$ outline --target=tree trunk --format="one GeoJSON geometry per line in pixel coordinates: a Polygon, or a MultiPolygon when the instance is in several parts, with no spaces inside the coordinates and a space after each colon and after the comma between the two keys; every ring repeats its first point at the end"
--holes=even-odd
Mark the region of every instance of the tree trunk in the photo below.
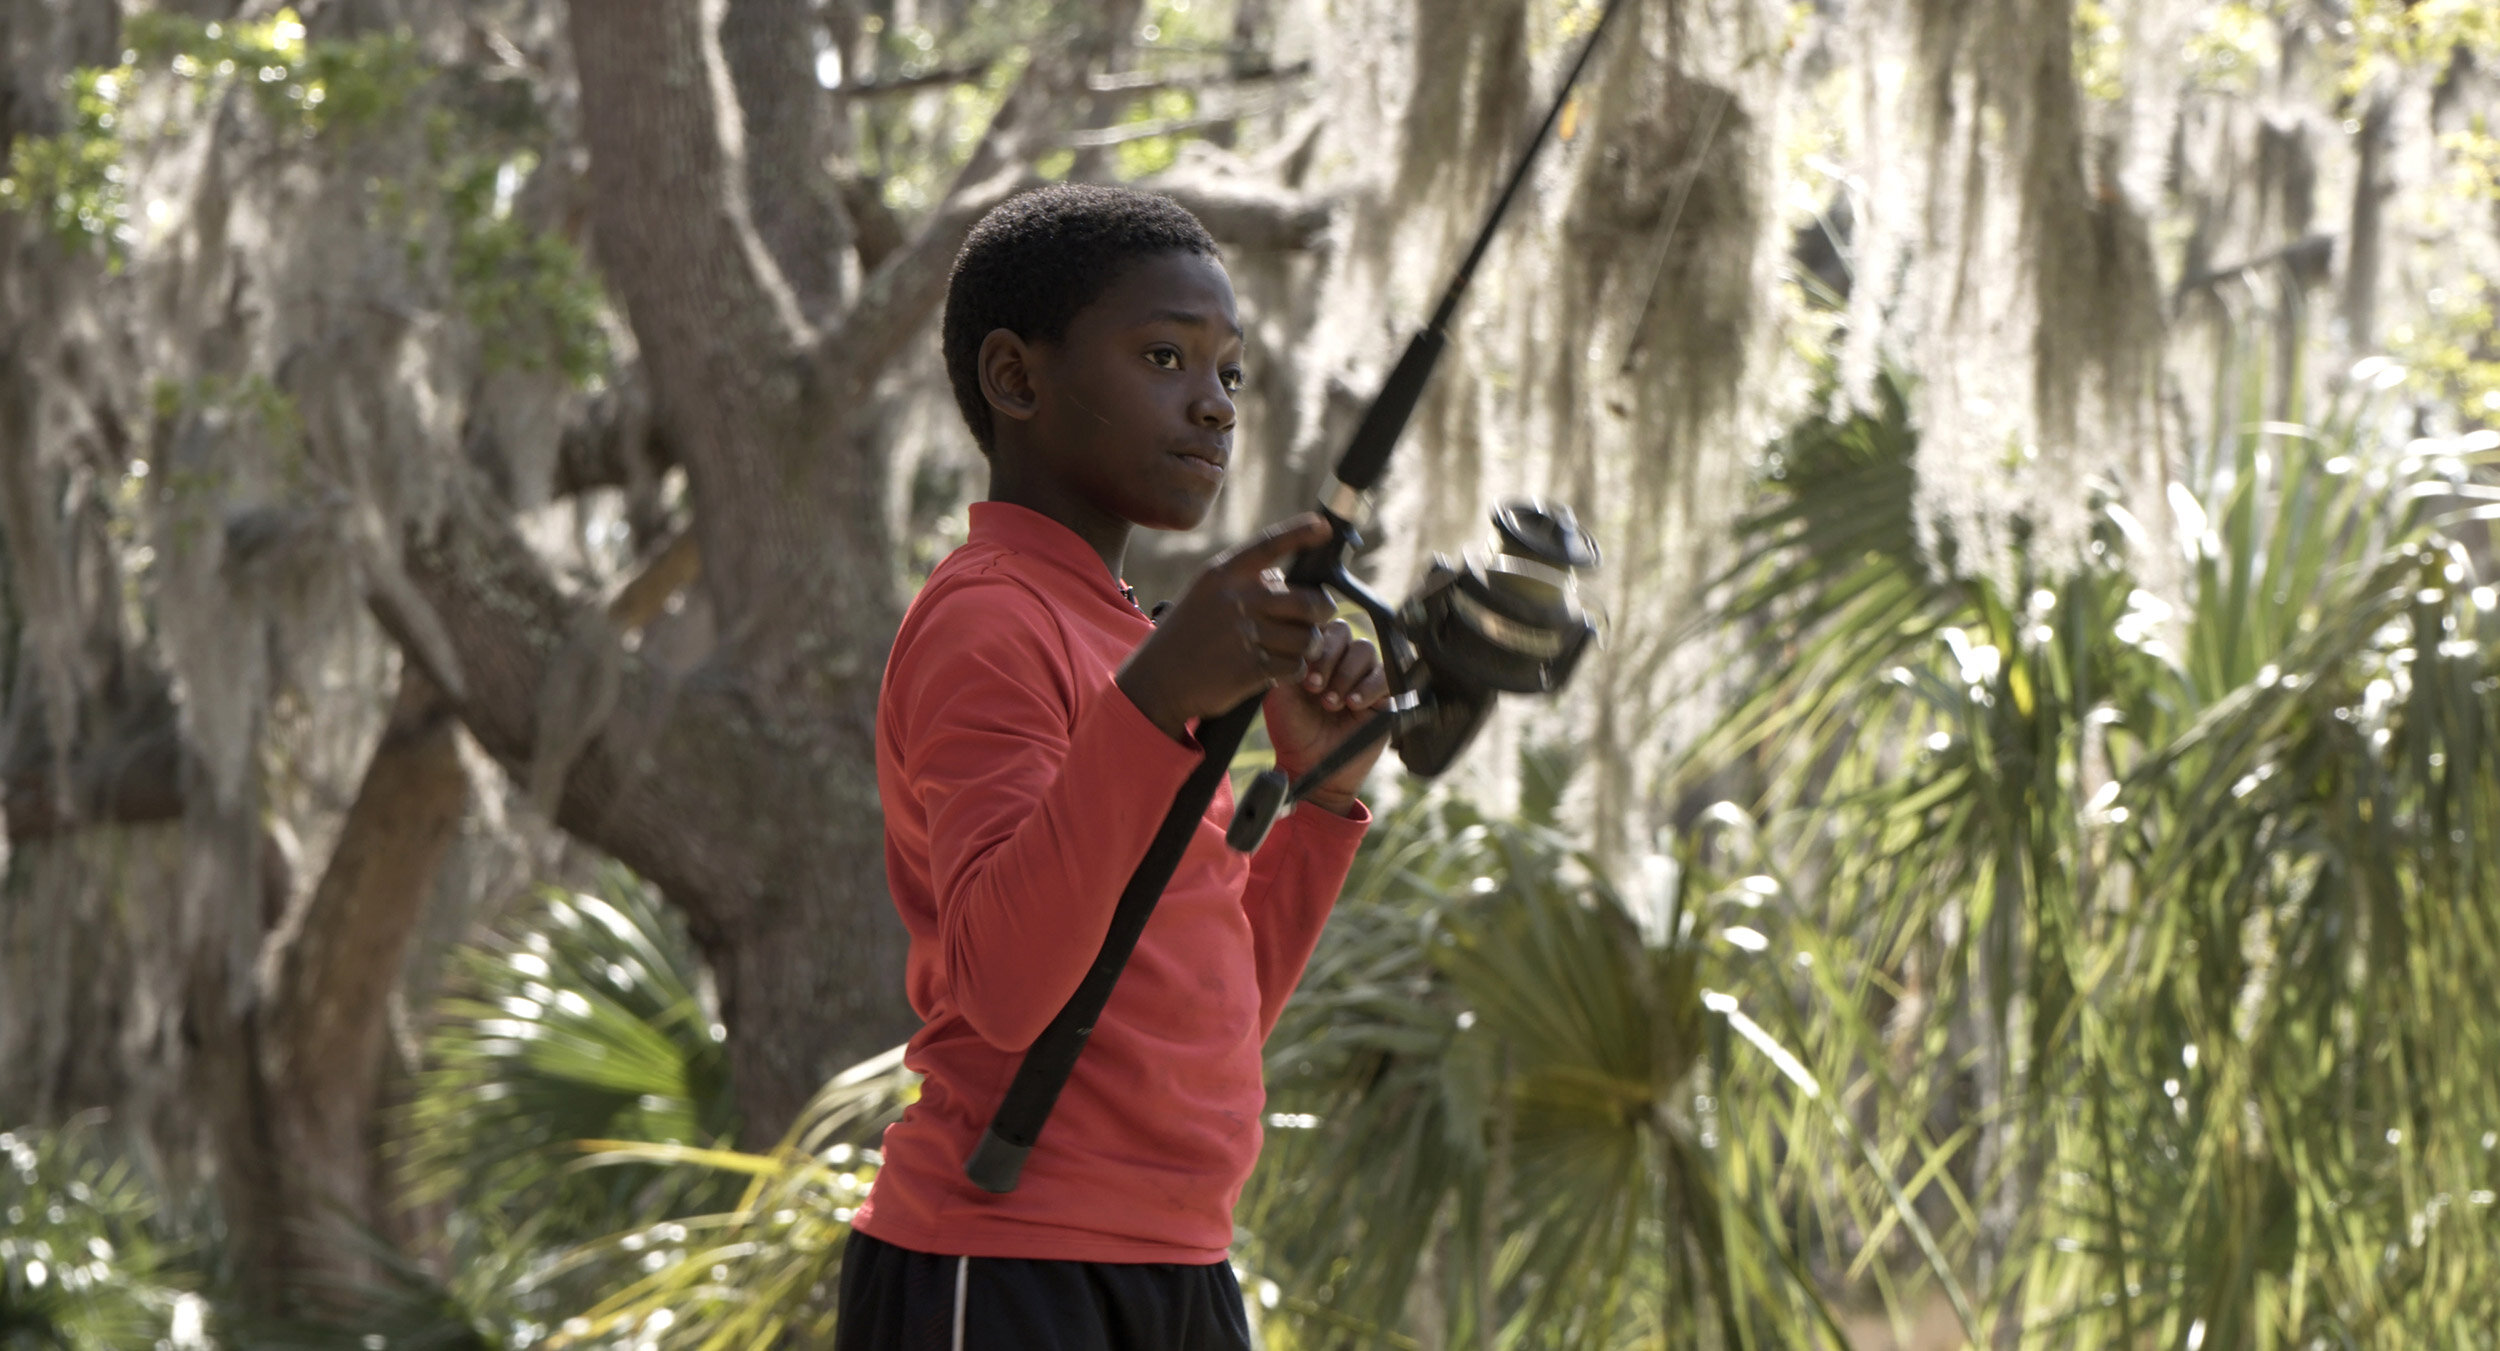
{"type": "Polygon", "coordinates": [[[845,233],[837,198],[772,186],[778,176],[821,179],[820,142],[773,110],[813,108],[812,78],[785,49],[801,8],[774,0],[738,0],[716,43],[695,0],[579,0],[571,14],[601,262],[632,323],[651,386],[655,426],[688,472],[704,593],[720,629],[712,657],[680,681],[623,651],[611,624],[560,597],[507,524],[482,502],[457,507],[410,544],[414,598],[377,598],[377,611],[413,653],[431,628],[448,639],[436,674],[482,745],[547,789],[559,823],[649,876],[684,913],[717,978],[746,1142],[775,1140],[830,1075],[903,1039],[915,1024],[899,988],[907,942],[883,885],[883,831],[872,777],[876,683],[901,610],[869,386],[933,308],[961,234],[1021,171],[1055,98],[1074,83],[1066,57],[1038,56],[929,226],[864,280],[854,303],[820,329],[808,301],[838,290],[815,273],[824,240],[845,233]],[[744,99],[748,136],[724,139],[722,115],[744,99]]]}
{"type": "Polygon", "coordinates": [[[756,229],[804,314],[813,322],[836,313],[845,296],[851,229],[826,163],[832,138],[826,115],[828,99],[815,78],[813,34],[820,24],[806,0],[730,0],[720,25],[719,40],[742,116],[743,188],[756,229]]]}
{"type": "Polygon", "coordinates": [[[318,887],[269,939],[263,959],[263,994],[253,1029],[262,1111],[252,1137],[264,1141],[276,1166],[264,1171],[284,1270],[292,1282],[368,1283],[374,1278],[364,1244],[336,1232],[343,1218],[382,1232],[389,1199],[376,1120],[389,1057],[389,1000],[444,856],[458,832],[469,794],[452,710],[429,679],[412,667],[404,672],[392,712],[318,887]]]}
{"type": "MultiPolygon", "coordinates": [[[[518,776],[527,776],[535,753],[569,716],[544,691],[576,687],[581,670],[605,671],[585,683],[610,687],[603,716],[557,780],[556,823],[650,878],[680,908],[717,979],[746,1142],[769,1145],[833,1073],[899,1042],[913,1025],[899,988],[906,939],[886,897],[873,778],[854,767],[873,763],[873,678],[830,683],[808,722],[773,714],[719,655],[680,682],[622,647],[613,627],[559,594],[525,544],[489,503],[471,500],[410,546],[406,563],[416,596],[435,613],[460,669],[455,707],[483,746],[518,776]]],[[[383,623],[415,651],[408,611],[377,597],[383,623]]]]}

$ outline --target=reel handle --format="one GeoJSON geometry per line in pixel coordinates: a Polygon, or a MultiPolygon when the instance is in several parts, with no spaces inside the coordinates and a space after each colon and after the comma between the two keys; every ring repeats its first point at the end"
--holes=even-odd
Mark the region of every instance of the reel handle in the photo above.
{"type": "Polygon", "coordinates": [[[1403,715],[1418,706],[1418,701],[1399,696],[1354,731],[1298,779],[1290,782],[1281,770],[1272,768],[1261,772],[1239,798],[1226,837],[1228,845],[1239,853],[1255,852],[1276,820],[1315,788],[1379,740],[1395,732],[1403,715]]]}

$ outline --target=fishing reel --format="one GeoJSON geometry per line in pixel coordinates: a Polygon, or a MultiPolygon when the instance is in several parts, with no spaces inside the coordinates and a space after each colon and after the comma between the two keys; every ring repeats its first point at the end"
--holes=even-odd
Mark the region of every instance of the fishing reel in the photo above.
{"type": "Polygon", "coordinates": [[[1491,553],[1435,557],[1417,592],[1394,610],[1338,565],[1324,583],[1354,601],[1371,619],[1380,639],[1392,695],[1379,712],[1296,781],[1273,768],[1257,776],[1237,804],[1226,838],[1235,850],[1253,851],[1289,806],[1386,735],[1409,772],[1429,779],[1445,771],[1482,726],[1501,694],[1552,694],[1564,687],[1597,631],[1577,599],[1578,576],[1599,566],[1599,548],[1567,506],[1523,500],[1493,512],[1496,541],[1491,553]]]}

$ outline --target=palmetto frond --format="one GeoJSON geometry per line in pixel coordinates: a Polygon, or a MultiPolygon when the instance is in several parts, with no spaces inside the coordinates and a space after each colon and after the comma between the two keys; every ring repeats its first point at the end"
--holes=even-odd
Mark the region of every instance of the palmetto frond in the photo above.
{"type": "Polygon", "coordinates": [[[1366,1345],[1407,1337],[1425,1345],[1583,1347],[1690,1341],[1698,1326],[1719,1346],[1839,1345],[1767,1185],[1781,1103],[1791,1096],[1760,1081],[1765,1057],[1727,1034],[1738,1019],[1768,1046],[1773,1037],[1704,987],[1744,955],[1672,888],[1628,900],[1556,831],[1528,821],[1487,821],[1458,801],[1419,796],[1377,827],[1327,938],[1271,1047],[1271,1135],[1243,1214],[1253,1264],[1275,1283],[1292,1346],[1366,1345]],[[1723,1108],[1730,1083],[1758,1088],[1759,1118],[1723,1108]]]}
{"type": "Polygon", "coordinates": [[[0,1132],[0,1348],[10,1351],[114,1351],[124,1347],[164,1345],[179,1329],[191,1346],[203,1346],[205,1302],[181,1292],[161,1230],[162,1195],[128,1162],[100,1151],[93,1130],[75,1125],[64,1130],[0,1132]]]}
{"type": "MultiPolygon", "coordinates": [[[[2491,1131],[2500,1126],[2500,1050],[2467,1010],[2500,979],[2492,597],[2436,513],[2462,495],[2475,446],[2390,443],[2359,405],[2307,427],[2253,423],[2171,489],[2187,576],[2167,599],[2138,586],[2151,532],[2110,506],[2089,559],[1995,585],[1901,551],[1907,514],[1880,523],[1835,510],[1809,471],[1793,497],[1747,523],[1755,546],[1731,580],[1762,680],[1694,762],[1698,772],[1747,756],[1768,788],[1751,812],[1761,866],[1784,879],[1787,944],[1824,974],[1791,982],[1825,1014],[1797,1027],[1806,1062],[1865,1102],[1903,1181],[1958,1182],[1972,1209],[1927,1196],[1955,1262],[1982,1282],[1990,1322],[2040,1346],[2434,1345],[2494,1317],[2491,1131]],[[1941,1173],[1921,1166],[1926,1141],[1970,1142],[1941,1173]]],[[[1915,445],[1895,406],[1807,439],[1912,460],[1915,445]]],[[[1863,454],[1800,457],[1839,484],[1880,476],[1863,454]]],[[[1783,1165],[1849,1189],[1848,1160],[1798,1150],[1783,1165]]]]}
{"type": "Polygon", "coordinates": [[[622,1338],[639,1347],[740,1351],[831,1345],[838,1267],[854,1209],[867,1192],[881,1158],[874,1144],[917,1091],[918,1077],[902,1067],[900,1047],[840,1074],[820,1092],[778,1148],[767,1154],[623,1141],[595,1142],[602,1165],[658,1165],[681,1173],[737,1182],[744,1189],[730,1206],[716,1213],[688,1216],[612,1235],[575,1250],[563,1267],[617,1273],[605,1298],[560,1329],[557,1345],[622,1338]]]}
{"type": "Polygon", "coordinates": [[[506,1326],[542,1328],[597,1299],[602,1281],[556,1261],[559,1254],[630,1227],[724,1208],[741,1185],[709,1171],[670,1168],[650,1159],[587,1167],[584,1140],[620,1140],[706,1149],[734,1135],[735,1123],[722,1044],[698,997],[699,968],[690,946],[650,886],[617,869],[591,894],[546,890],[454,956],[448,992],[435,1010],[417,1095],[403,1119],[399,1151],[413,1204],[447,1203],[452,1302],[506,1326]]]}

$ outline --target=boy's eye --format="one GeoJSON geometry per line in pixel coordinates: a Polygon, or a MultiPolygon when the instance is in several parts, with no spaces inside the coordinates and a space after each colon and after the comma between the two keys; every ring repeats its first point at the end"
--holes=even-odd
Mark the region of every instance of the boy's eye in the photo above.
{"type": "Polygon", "coordinates": [[[1223,388],[1229,393],[1238,393],[1244,384],[1244,374],[1239,368],[1226,368],[1219,376],[1223,388]]]}
{"type": "Polygon", "coordinates": [[[1165,347],[1159,347],[1148,350],[1147,359],[1154,364],[1165,369],[1179,369],[1181,362],[1180,355],[1176,349],[1165,347]]]}

